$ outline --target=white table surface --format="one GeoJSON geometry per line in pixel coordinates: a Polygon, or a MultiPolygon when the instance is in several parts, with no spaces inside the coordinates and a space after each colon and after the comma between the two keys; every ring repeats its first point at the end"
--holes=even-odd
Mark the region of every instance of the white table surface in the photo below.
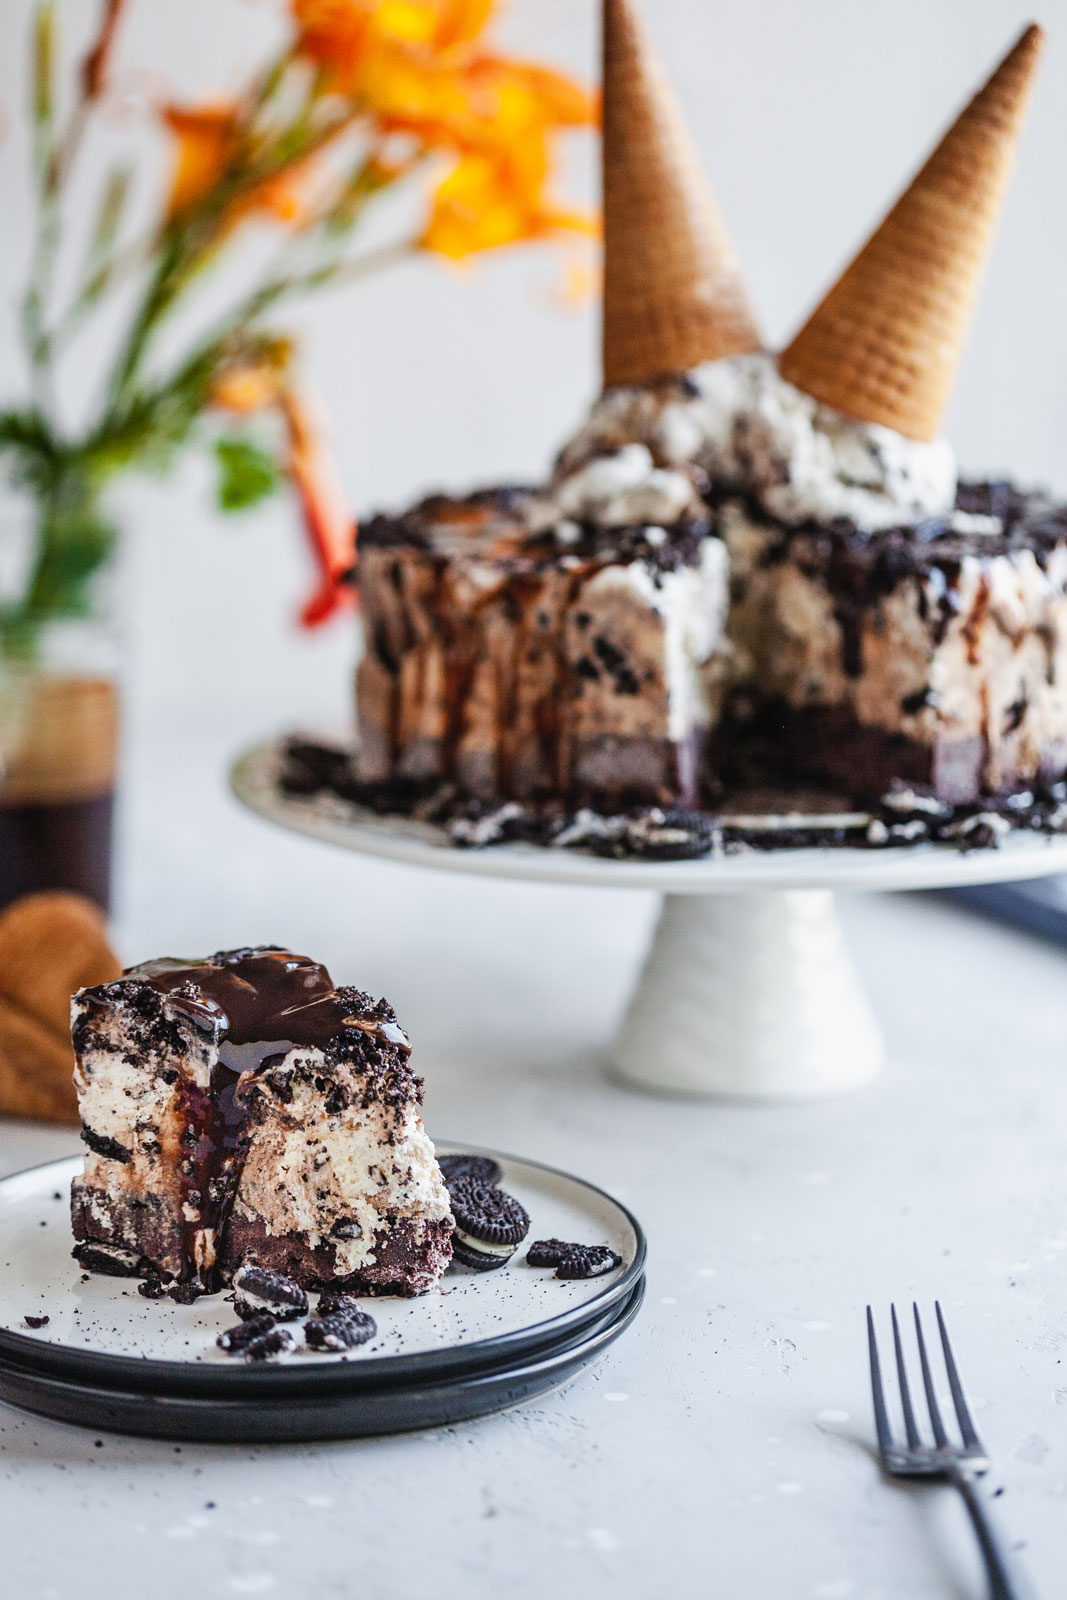
{"type": "MultiPolygon", "coordinates": [[[[118,934],[125,957],[197,953],[244,942],[287,941],[327,961],[338,978],[390,996],[415,1042],[431,1133],[510,1149],[581,1173],[619,1194],[641,1217],[650,1236],[649,1291],[642,1318],[599,1366],[535,1405],[467,1426],[377,1441],[269,1448],[175,1445],[84,1433],[0,1406],[0,1547],[5,1593],[44,1600],[184,1600],[188,1596],[367,1597],[713,1597],[724,1600],[922,1600],[982,1593],[959,1509],[943,1491],[919,1495],[882,1486],[873,1463],[862,1320],[864,1302],[942,1297],[1004,1494],[1000,1506],[1046,1600],[1062,1594],[1067,1490],[1067,957],[924,897],[860,898],[846,905],[847,927],[891,1044],[891,1068],[876,1086],[848,1099],[782,1109],[660,1101],[610,1084],[600,1058],[641,955],[655,903],[648,894],[470,880],[336,854],[248,818],[226,794],[221,769],[233,732],[202,745],[209,777],[191,775],[179,740],[145,743],[130,781],[118,934]]],[[[10,1171],[75,1149],[70,1131],[0,1123],[0,1168],[10,1171]]]]}

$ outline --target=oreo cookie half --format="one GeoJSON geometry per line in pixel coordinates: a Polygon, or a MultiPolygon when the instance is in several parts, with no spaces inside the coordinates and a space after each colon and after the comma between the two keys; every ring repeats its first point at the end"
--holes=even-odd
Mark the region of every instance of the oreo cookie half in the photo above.
{"type": "Polygon", "coordinates": [[[247,1320],[264,1313],[270,1314],[276,1321],[285,1322],[306,1315],[308,1311],[308,1299],[304,1290],[291,1279],[275,1271],[246,1263],[237,1269],[232,1282],[234,1308],[240,1318],[247,1320]]]}
{"type": "Polygon", "coordinates": [[[555,1276],[559,1279],[585,1279],[607,1274],[622,1265],[622,1257],[606,1246],[590,1245],[574,1247],[557,1265],[555,1276]]]}
{"type": "Polygon", "coordinates": [[[471,1177],[491,1187],[498,1186],[502,1176],[502,1170],[499,1164],[491,1157],[473,1154],[455,1154],[438,1157],[438,1163],[446,1186],[450,1189],[453,1182],[462,1177],[471,1177]]]}
{"type": "Polygon", "coordinates": [[[622,1257],[605,1245],[585,1245],[552,1238],[531,1243],[527,1255],[527,1264],[533,1267],[554,1267],[558,1279],[581,1279],[604,1275],[622,1265],[622,1257]]]}
{"type": "Polygon", "coordinates": [[[506,1264],[529,1231],[530,1218],[520,1202],[504,1191],[472,1176],[455,1178],[449,1189],[455,1223],[453,1242],[453,1257],[468,1267],[481,1271],[494,1270],[506,1264]]]}
{"type": "Polygon", "coordinates": [[[309,1318],[303,1327],[306,1345],[313,1350],[335,1352],[359,1347],[375,1336],[377,1330],[374,1320],[364,1311],[357,1309],[350,1313],[340,1311],[309,1318]]]}

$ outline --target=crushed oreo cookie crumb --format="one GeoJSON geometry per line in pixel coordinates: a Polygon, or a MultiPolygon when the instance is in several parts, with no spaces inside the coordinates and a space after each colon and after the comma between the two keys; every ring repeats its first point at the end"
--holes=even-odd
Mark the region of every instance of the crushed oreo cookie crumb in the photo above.
{"type": "Polygon", "coordinates": [[[268,1313],[262,1312],[220,1333],[216,1340],[217,1346],[228,1354],[240,1354],[251,1344],[273,1331],[276,1325],[276,1319],[268,1313]]]}
{"type": "Polygon", "coordinates": [[[562,802],[476,801],[462,796],[453,784],[427,780],[392,780],[379,784],[363,783],[356,777],[351,750],[304,739],[290,739],[283,747],[278,785],[283,794],[304,801],[322,797],[385,816],[396,816],[441,826],[455,848],[481,850],[514,843],[586,852],[615,859],[657,861],[692,860],[806,848],[888,849],[927,843],[966,852],[997,847],[1012,833],[1067,834],[1067,784],[1059,782],[965,805],[951,806],[916,785],[897,783],[875,804],[858,810],[849,818],[806,816],[769,825],[733,823],[714,810],[649,807],[602,813],[587,807],[568,810],[562,802]]]}
{"type": "Polygon", "coordinates": [[[46,1314],[41,1315],[25,1314],[23,1320],[26,1326],[31,1329],[36,1330],[42,1328],[50,1323],[50,1316],[46,1314]]]}
{"type": "Polygon", "coordinates": [[[363,1315],[359,1302],[354,1296],[335,1290],[324,1290],[319,1294],[316,1315],[320,1317],[336,1315],[349,1316],[363,1315]]]}
{"type": "Polygon", "coordinates": [[[275,1327],[245,1345],[241,1353],[246,1361],[256,1363],[274,1359],[279,1355],[294,1349],[294,1340],[292,1332],[287,1327],[275,1327]]]}

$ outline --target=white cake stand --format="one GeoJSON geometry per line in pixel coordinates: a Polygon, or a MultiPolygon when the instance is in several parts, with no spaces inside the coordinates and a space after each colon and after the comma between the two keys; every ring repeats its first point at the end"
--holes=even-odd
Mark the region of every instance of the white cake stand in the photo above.
{"type": "Polygon", "coordinates": [[[944,845],[923,844],[880,851],[843,848],[794,849],[683,862],[617,861],[565,850],[513,844],[478,851],[457,849],[433,826],[364,813],[337,800],[285,798],[276,788],[280,742],[259,746],[237,761],[230,776],[235,795],[254,812],[288,829],[349,850],[437,870],[548,883],[656,890],[664,899],[644,967],[612,1047],[611,1059],[619,1077],[647,1089],[699,1096],[728,1096],[765,1100],[810,1098],[859,1086],[878,1074],[885,1056],[881,1035],[846,948],[834,901],[837,890],[915,890],[1023,880],[1067,871],[1067,837],[1012,834],[998,849],[962,854],[944,845]]]}

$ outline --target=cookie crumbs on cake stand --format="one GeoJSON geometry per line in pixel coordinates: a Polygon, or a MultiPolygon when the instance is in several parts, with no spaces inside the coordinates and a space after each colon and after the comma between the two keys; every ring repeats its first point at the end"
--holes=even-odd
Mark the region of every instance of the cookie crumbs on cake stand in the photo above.
{"type": "Polygon", "coordinates": [[[834,902],[837,891],[899,891],[1018,881],[1067,871],[1067,838],[1023,827],[1006,834],[995,847],[965,851],[928,841],[882,849],[851,848],[841,842],[842,832],[868,824],[862,813],[846,817],[794,813],[745,818],[749,824],[805,841],[797,845],[684,860],[614,859],[522,842],[459,850],[442,827],[397,816],[383,816],[334,797],[286,795],[278,784],[287,741],[261,745],[236,762],[230,778],[235,794],[249,809],[277,825],[345,850],[439,870],[520,881],[658,891],[664,900],[641,975],[609,1054],[615,1074],[632,1084],[657,1091],[766,1100],[811,1098],[860,1086],[875,1077],[885,1060],[881,1034],[851,959],[834,902]],[[837,842],[822,846],[812,843],[816,828],[825,828],[837,842]]]}

